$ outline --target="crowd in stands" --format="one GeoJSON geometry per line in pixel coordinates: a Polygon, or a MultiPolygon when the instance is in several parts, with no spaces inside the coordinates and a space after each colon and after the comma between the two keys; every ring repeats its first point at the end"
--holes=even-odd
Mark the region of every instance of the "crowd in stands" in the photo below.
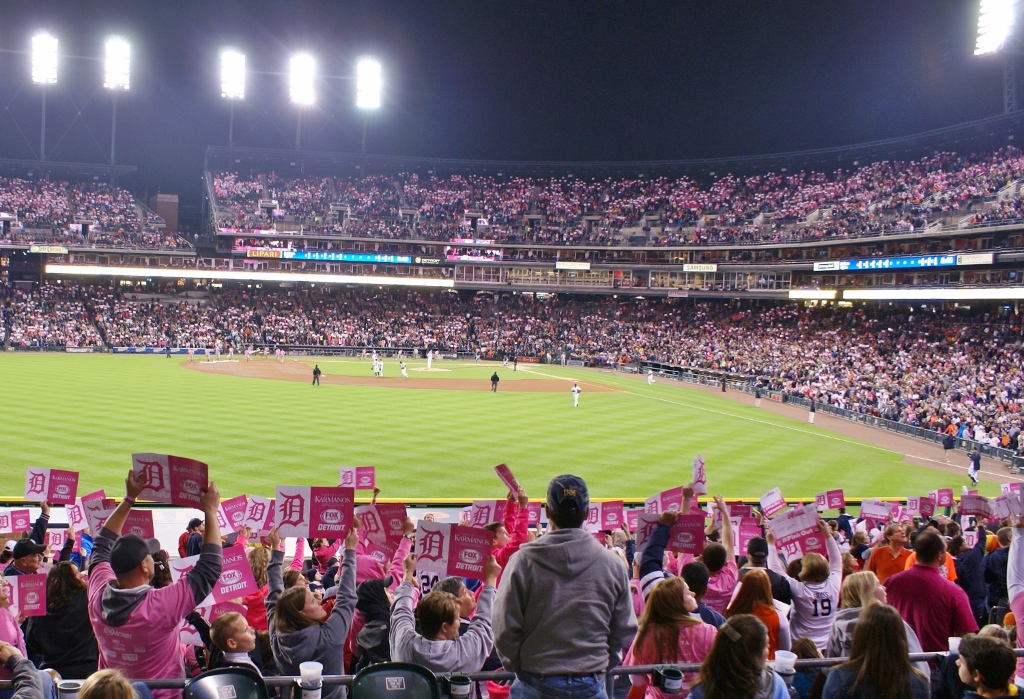
{"type": "MultiPolygon", "coordinates": [[[[368,522],[380,520],[377,498],[357,509],[339,538],[298,539],[287,563],[284,538],[276,527],[262,533],[244,526],[222,530],[218,517],[222,496],[212,480],[200,493],[199,511],[179,540],[176,553],[192,562],[174,579],[169,568],[173,556],[161,542],[122,531],[146,489],[144,478],[129,471],[123,498],[96,531],[70,525],[63,547],[49,546],[51,505],[45,502],[31,532],[9,540],[0,559],[0,680],[13,679],[15,699],[55,698],[58,679],[85,679],[78,698],[173,699],[181,690],[148,688],[144,680],[187,680],[209,669],[231,669],[257,683],[274,676],[299,676],[304,662],[319,662],[323,675],[353,674],[388,660],[417,664],[434,673],[511,672],[512,682],[474,681],[467,696],[537,698],[572,696],[719,699],[988,699],[1015,696],[1024,685],[1024,660],[1014,657],[1024,638],[1024,517],[967,514],[966,501],[923,516],[895,511],[882,519],[851,516],[843,507],[828,517],[802,505],[771,519],[754,507],[716,497],[702,510],[691,483],[681,489],[681,502],[629,523],[597,531],[587,528],[591,504],[586,481],[568,473],[549,481],[540,523],[530,526],[530,500],[524,489],[509,490],[501,516],[483,527],[467,518],[457,524],[491,552],[470,577],[419,575],[418,558],[434,556],[432,540],[410,516],[386,534],[368,522]],[[228,552],[247,561],[253,579],[243,595],[202,608],[221,575],[228,552]],[[45,574],[46,614],[21,618],[12,589],[20,576],[45,574]],[[814,524],[801,545],[779,532],[792,514],[814,524]],[[681,554],[675,528],[696,523],[697,544],[681,554]],[[843,658],[832,667],[793,667],[796,659],[843,658]],[[654,665],[658,672],[613,675],[611,668],[654,665]],[[929,659],[910,662],[909,653],[926,653],[929,659]]],[[[325,683],[322,697],[345,699],[345,686],[325,683]]]]}
{"type": "Polygon", "coordinates": [[[645,361],[724,373],[767,389],[907,424],[950,432],[995,446],[1016,444],[1024,408],[1022,317],[989,309],[927,310],[889,306],[807,307],[794,304],[738,307],[721,302],[570,297],[539,299],[524,295],[459,294],[412,291],[341,291],[333,295],[244,289],[226,290],[203,300],[140,301],[107,287],[49,285],[31,291],[11,290],[5,304],[10,347],[87,346],[212,347],[218,340],[226,347],[293,345],[464,352],[487,359],[519,355],[554,362],[566,357],[598,365],[633,365],[645,361]]]}
{"type": "Polygon", "coordinates": [[[1018,150],[1009,148],[990,154],[963,156],[943,152],[914,161],[883,161],[829,174],[811,171],[745,176],[724,175],[705,185],[689,177],[586,180],[570,176],[547,178],[511,177],[504,179],[481,175],[423,176],[413,173],[345,178],[287,178],[271,173],[243,179],[237,173],[214,173],[212,181],[221,226],[271,228],[274,215],[301,219],[308,232],[333,232],[359,236],[445,240],[476,235],[463,221],[467,211],[481,216],[488,227],[480,237],[511,243],[606,245],[617,241],[627,228],[656,245],[777,243],[914,232],[935,221],[950,223],[978,207],[980,220],[1010,220],[1018,207],[1001,205],[995,214],[982,207],[1003,187],[1024,175],[1024,158],[1018,150]],[[347,205],[349,221],[331,215],[330,204],[347,205]],[[259,209],[258,199],[278,201],[277,210],[259,209]],[[414,231],[404,213],[414,211],[416,223],[414,231]],[[654,219],[661,232],[655,232],[646,217],[654,219]]]}
{"type": "Polygon", "coordinates": [[[102,340],[86,309],[84,291],[80,289],[69,289],[48,285],[44,285],[31,292],[13,288],[7,297],[4,310],[5,329],[8,333],[7,342],[11,347],[34,348],[95,347],[102,345],[102,340]]]}
{"type": "Polygon", "coordinates": [[[19,244],[57,244],[72,247],[170,249],[192,246],[181,238],[155,230],[147,216],[141,214],[130,192],[107,183],[52,180],[45,177],[31,180],[18,178],[0,177],[0,212],[16,218],[0,236],[0,243],[19,244]],[[82,221],[88,222],[88,229],[83,232],[82,221]]]}

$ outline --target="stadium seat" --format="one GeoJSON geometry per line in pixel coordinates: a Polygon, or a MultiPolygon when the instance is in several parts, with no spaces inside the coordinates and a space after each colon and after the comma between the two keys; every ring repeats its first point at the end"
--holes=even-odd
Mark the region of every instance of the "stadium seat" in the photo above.
{"type": "Polygon", "coordinates": [[[183,699],[222,699],[227,696],[237,699],[269,699],[269,694],[262,677],[255,671],[242,666],[218,668],[204,672],[188,681],[185,685],[183,699]],[[225,691],[229,686],[233,691],[225,691]]]}
{"type": "Polygon", "coordinates": [[[413,663],[397,662],[389,662],[372,665],[360,671],[353,680],[351,691],[351,699],[440,699],[439,685],[433,673],[425,667],[413,663]]]}

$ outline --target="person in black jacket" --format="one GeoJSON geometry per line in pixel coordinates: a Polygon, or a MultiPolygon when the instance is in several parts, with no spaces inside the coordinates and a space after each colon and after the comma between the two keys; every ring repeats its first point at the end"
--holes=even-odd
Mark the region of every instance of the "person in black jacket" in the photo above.
{"type": "Polygon", "coordinates": [[[497,392],[498,383],[500,379],[496,371],[492,374],[491,379],[492,392],[497,392]]]}
{"type": "Polygon", "coordinates": [[[47,612],[45,616],[31,617],[27,622],[26,644],[30,659],[40,668],[56,670],[64,679],[84,679],[97,670],[98,658],[97,642],[88,615],[87,585],[81,577],[77,566],[69,561],[60,561],[47,574],[46,596],[47,612]]]}
{"type": "Polygon", "coordinates": [[[950,463],[949,453],[955,449],[956,441],[954,435],[946,433],[942,439],[942,444],[944,451],[944,463],[950,463]]]}
{"type": "Polygon", "coordinates": [[[951,540],[949,550],[955,557],[955,566],[957,577],[955,583],[963,589],[968,596],[972,610],[980,628],[986,624],[988,616],[987,593],[983,572],[983,561],[986,549],[987,537],[987,531],[984,525],[987,521],[984,517],[978,516],[977,541],[973,547],[968,548],[964,543],[963,536],[956,536],[951,540]]]}

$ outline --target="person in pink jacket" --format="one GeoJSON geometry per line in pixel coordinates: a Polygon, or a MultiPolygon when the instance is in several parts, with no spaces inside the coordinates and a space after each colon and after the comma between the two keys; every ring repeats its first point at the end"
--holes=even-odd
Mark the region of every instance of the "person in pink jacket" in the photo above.
{"type": "MultiPolygon", "coordinates": [[[[145,484],[130,471],[126,479],[126,496],[106,521],[96,538],[88,581],[89,617],[95,631],[99,648],[99,669],[118,668],[128,679],[184,679],[185,675],[179,637],[179,629],[183,620],[212,590],[221,573],[223,559],[218,519],[219,493],[213,480],[201,494],[200,503],[205,516],[205,531],[199,559],[195,566],[174,584],[156,590],[150,585],[154,572],[153,554],[162,548],[156,539],[147,540],[135,535],[119,535],[131,508],[145,484]]],[[[181,696],[181,690],[157,690],[153,692],[155,699],[175,699],[181,696]]]]}

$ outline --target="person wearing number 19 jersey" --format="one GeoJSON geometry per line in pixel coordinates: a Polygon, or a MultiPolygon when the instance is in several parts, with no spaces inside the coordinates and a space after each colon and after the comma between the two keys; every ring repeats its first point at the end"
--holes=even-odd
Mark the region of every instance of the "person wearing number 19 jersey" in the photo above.
{"type": "Polygon", "coordinates": [[[777,552],[774,533],[769,529],[766,536],[769,545],[768,564],[770,569],[785,577],[792,593],[793,607],[790,621],[792,636],[796,638],[806,637],[811,639],[820,651],[826,648],[835,612],[839,606],[840,591],[842,580],[842,562],[841,553],[826,522],[819,521],[820,534],[824,538],[828,555],[827,559],[817,553],[808,553],[803,557],[799,580],[786,576],[786,567],[782,563],[777,552]]]}

